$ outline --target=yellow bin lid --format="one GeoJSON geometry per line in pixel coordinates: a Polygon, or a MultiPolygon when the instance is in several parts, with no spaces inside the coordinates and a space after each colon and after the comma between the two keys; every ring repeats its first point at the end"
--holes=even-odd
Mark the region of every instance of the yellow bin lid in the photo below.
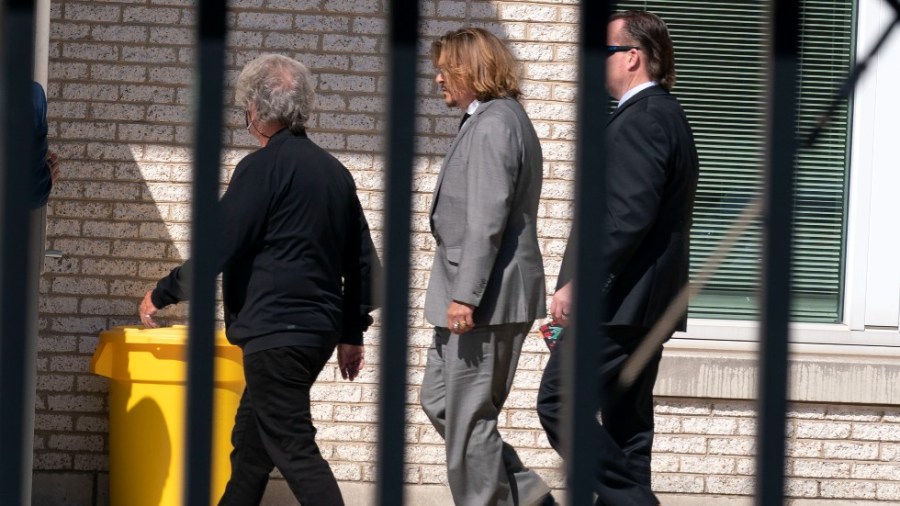
{"type": "MultiPolygon", "coordinates": [[[[93,373],[121,381],[163,383],[185,383],[187,374],[187,326],[178,325],[174,326],[152,329],[141,326],[120,326],[101,332],[99,345],[92,358],[90,369],[93,373]]],[[[224,331],[220,329],[215,336],[214,353],[215,382],[243,382],[242,349],[230,344],[225,337],[224,331]]]]}

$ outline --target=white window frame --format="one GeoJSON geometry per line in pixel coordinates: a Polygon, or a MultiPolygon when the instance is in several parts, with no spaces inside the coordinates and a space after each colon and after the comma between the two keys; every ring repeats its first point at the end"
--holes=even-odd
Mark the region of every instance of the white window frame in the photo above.
{"type": "MultiPolygon", "coordinates": [[[[845,321],[852,330],[863,331],[880,328],[897,330],[900,319],[900,239],[897,232],[900,215],[900,201],[897,197],[900,180],[897,159],[898,124],[890,114],[900,112],[900,99],[895,92],[900,73],[900,34],[896,28],[871,65],[869,72],[861,80],[854,98],[853,137],[851,155],[850,203],[848,225],[845,321]]],[[[886,2],[874,0],[861,0],[858,13],[858,58],[862,58],[870,52],[878,37],[896,15],[886,2]]]]}

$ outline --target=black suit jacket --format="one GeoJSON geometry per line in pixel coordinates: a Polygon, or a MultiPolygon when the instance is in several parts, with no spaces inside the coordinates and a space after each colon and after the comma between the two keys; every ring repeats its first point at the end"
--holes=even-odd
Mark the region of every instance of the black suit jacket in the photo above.
{"type": "MultiPolygon", "coordinates": [[[[607,194],[605,220],[605,236],[601,242],[601,263],[609,269],[609,277],[597,287],[606,291],[605,324],[616,326],[652,327],[688,280],[689,258],[689,234],[699,171],[699,163],[692,132],[684,112],[677,99],[660,86],[652,86],[629,99],[611,115],[605,131],[607,150],[607,194]]],[[[557,289],[570,281],[574,274],[574,248],[567,248],[562,265],[557,289]]],[[[673,330],[685,330],[686,312],[673,330]]]]}

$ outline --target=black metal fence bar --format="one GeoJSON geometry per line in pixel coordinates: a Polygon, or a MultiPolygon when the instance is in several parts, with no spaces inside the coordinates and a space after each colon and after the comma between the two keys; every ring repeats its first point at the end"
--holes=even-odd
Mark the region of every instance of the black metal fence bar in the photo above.
{"type": "MultiPolygon", "coordinates": [[[[0,98],[2,124],[0,188],[0,256],[0,496],[5,504],[30,504],[25,478],[31,473],[25,453],[32,435],[27,433],[22,379],[27,365],[29,259],[39,254],[20,245],[29,243],[28,179],[32,138],[30,130],[20,126],[31,124],[30,87],[34,0],[4,0],[1,22],[3,92],[0,98]]],[[[756,504],[768,506],[783,503],[791,246],[798,56],[799,3],[791,0],[774,0],[771,11],[772,40],[763,275],[759,396],[760,400],[756,504]]],[[[578,218],[599,215],[604,205],[606,148],[598,137],[603,130],[607,101],[604,83],[607,1],[582,2],[575,216],[572,238],[577,246],[578,281],[575,286],[575,324],[564,348],[566,368],[565,387],[570,402],[566,405],[567,481],[570,505],[592,504],[597,449],[591,429],[596,411],[596,358],[600,351],[597,339],[578,339],[595,335],[604,315],[592,309],[603,307],[600,287],[608,266],[592,263],[602,239],[596,223],[578,218]]],[[[411,179],[413,161],[418,12],[418,1],[392,0],[390,4],[390,80],[385,205],[384,275],[381,352],[377,502],[381,505],[403,505],[403,496],[411,179]]],[[[207,260],[215,256],[224,79],[226,8],[222,2],[203,0],[199,3],[198,74],[192,245],[192,299],[190,319],[185,504],[209,504],[210,485],[215,291],[215,263],[207,260]]]]}
{"type": "Polygon", "coordinates": [[[606,150],[603,136],[608,109],[608,97],[605,86],[605,62],[606,28],[610,1],[582,1],[579,70],[575,194],[575,215],[570,240],[576,243],[576,279],[574,285],[574,331],[566,335],[567,344],[562,347],[564,364],[563,390],[567,395],[564,400],[564,441],[567,482],[568,504],[575,506],[592,504],[597,461],[598,444],[594,428],[599,405],[597,395],[597,367],[601,343],[596,339],[603,320],[603,293],[597,288],[603,286],[608,266],[597,263],[603,234],[598,228],[604,221],[587,218],[604,215],[606,187],[606,150]]]}
{"type": "Polygon", "coordinates": [[[771,43],[770,51],[769,104],[767,119],[767,163],[764,216],[763,269],[761,305],[759,387],[759,419],[757,441],[757,478],[756,505],[763,506],[782,504],[784,495],[785,425],[788,368],[788,340],[789,334],[793,205],[793,175],[798,143],[796,139],[796,106],[799,59],[799,3],[794,0],[773,0],[770,11],[771,43]]]}
{"type": "Polygon", "coordinates": [[[0,176],[0,225],[2,230],[0,284],[0,503],[12,505],[25,505],[31,502],[29,493],[32,432],[30,422],[33,405],[26,402],[32,395],[24,390],[34,385],[29,381],[23,381],[32,374],[26,369],[34,367],[34,360],[29,351],[33,346],[32,338],[34,322],[30,321],[32,294],[33,285],[29,280],[29,266],[39,253],[31,250],[29,200],[32,169],[33,116],[31,83],[35,4],[33,0],[5,0],[0,15],[0,68],[2,72],[2,95],[0,99],[0,114],[2,118],[0,154],[2,169],[0,176]]]}
{"type": "Polygon", "coordinates": [[[399,506],[403,504],[405,432],[406,376],[407,360],[410,252],[411,186],[415,129],[415,90],[419,10],[418,0],[392,0],[390,4],[389,21],[390,32],[389,63],[388,132],[386,143],[385,210],[384,241],[384,287],[380,295],[383,302],[381,329],[381,347],[379,379],[379,428],[376,501],[381,506],[399,506]]]}
{"type": "Polygon", "coordinates": [[[193,268],[191,275],[192,289],[189,322],[187,404],[184,505],[210,505],[213,395],[215,312],[215,283],[217,272],[217,241],[219,226],[218,192],[222,143],[222,116],[226,22],[226,3],[215,0],[201,0],[198,7],[197,96],[199,101],[194,128],[194,172],[193,176],[191,253],[193,268]]]}

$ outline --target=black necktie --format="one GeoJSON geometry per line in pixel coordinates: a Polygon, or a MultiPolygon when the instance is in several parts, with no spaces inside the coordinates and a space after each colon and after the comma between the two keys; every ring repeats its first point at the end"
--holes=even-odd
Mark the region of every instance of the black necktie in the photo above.
{"type": "Polygon", "coordinates": [[[459,127],[460,131],[464,124],[471,115],[469,113],[465,113],[460,122],[459,127]]]}

